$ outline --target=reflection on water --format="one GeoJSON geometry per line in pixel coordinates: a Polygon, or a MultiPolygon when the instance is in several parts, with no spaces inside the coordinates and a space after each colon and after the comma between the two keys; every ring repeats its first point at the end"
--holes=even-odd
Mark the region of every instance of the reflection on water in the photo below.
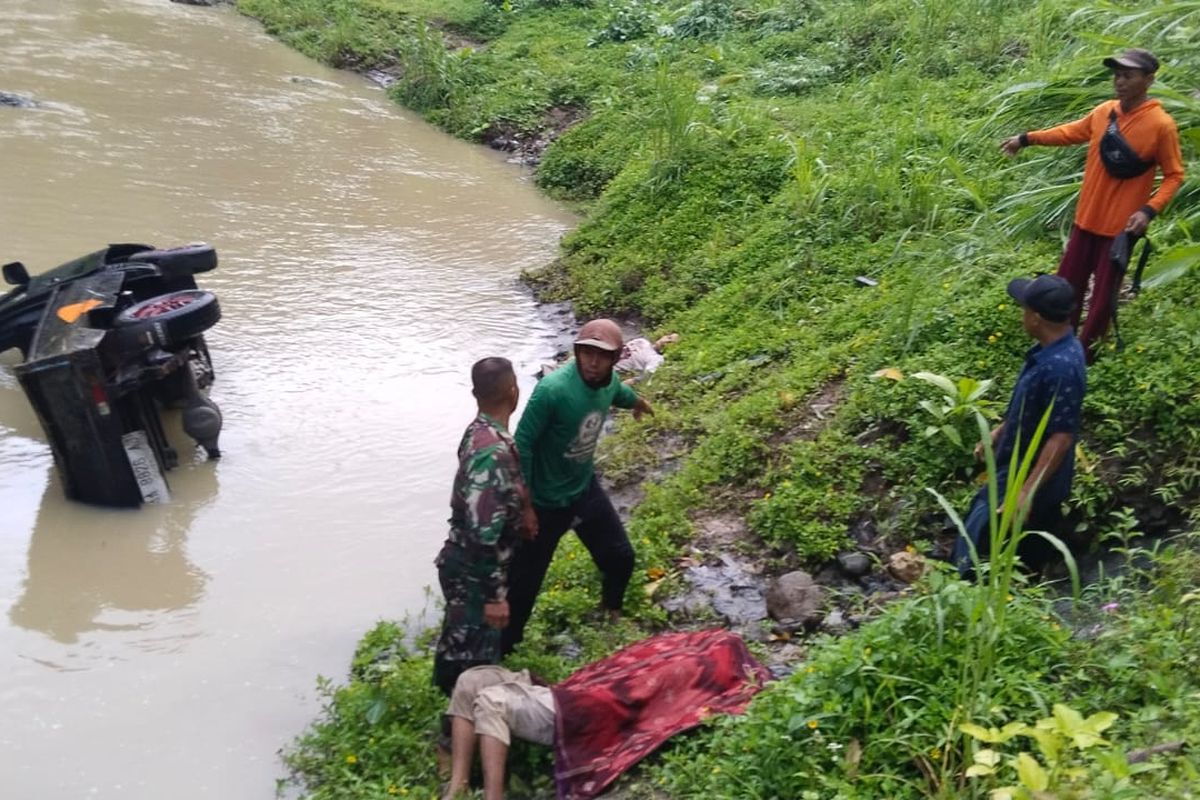
{"type": "Polygon", "coordinates": [[[195,512],[217,491],[216,471],[208,463],[188,467],[189,499],[136,511],[103,509],[58,501],[61,488],[57,479],[50,480],[29,545],[27,569],[20,595],[8,613],[12,623],[26,629],[39,631],[66,645],[77,642],[82,634],[97,631],[153,631],[160,614],[183,610],[200,599],[208,576],[187,559],[187,537],[195,512]]]}
{"type": "Polygon", "coordinates": [[[449,139],[391,105],[384,92],[351,75],[326,70],[277,44],[230,8],[206,9],[154,0],[5,0],[0,5],[0,89],[36,98],[38,109],[0,109],[0,261],[22,260],[36,273],[117,240],[171,246],[204,239],[217,247],[221,265],[199,282],[219,295],[224,318],[207,336],[218,376],[212,392],[225,417],[220,462],[193,458],[169,474],[171,502],[129,514],[65,502],[41,429],[12,374],[14,354],[0,355],[0,675],[0,792],[4,799],[268,800],[281,771],[274,754],[316,716],[315,675],[343,676],[357,638],[377,620],[420,611],[445,529],[456,445],[473,412],[468,367],[481,356],[506,355],[519,366],[525,396],[553,337],[516,281],[518,272],[550,261],[572,218],[536,194],[526,177],[491,153],[449,139]]]}

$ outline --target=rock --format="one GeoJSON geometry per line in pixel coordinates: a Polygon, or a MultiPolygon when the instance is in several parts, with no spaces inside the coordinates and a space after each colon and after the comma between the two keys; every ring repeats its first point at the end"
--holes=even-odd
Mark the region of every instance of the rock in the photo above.
{"type": "Polygon", "coordinates": [[[7,92],[0,91],[0,106],[19,108],[33,108],[37,105],[32,99],[19,95],[7,92]]]}
{"type": "Polygon", "coordinates": [[[383,88],[388,88],[398,81],[397,76],[381,69],[369,69],[364,74],[367,78],[383,88]]]}
{"type": "Polygon", "coordinates": [[[826,616],[822,623],[822,629],[833,635],[839,635],[844,633],[849,630],[850,626],[845,617],[841,609],[836,609],[826,616]]]}
{"type": "Polygon", "coordinates": [[[854,540],[859,546],[868,548],[873,545],[876,537],[876,526],[873,520],[866,518],[858,520],[848,531],[850,538],[854,540]]]}
{"type": "Polygon", "coordinates": [[[806,571],[798,570],[779,577],[769,588],[766,594],[766,605],[771,617],[783,623],[796,622],[805,624],[814,623],[819,620],[824,599],[824,591],[806,571]]]}
{"type": "Polygon", "coordinates": [[[871,568],[871,560],[865,553],[859,552],[840,553],[837,558],[838,563],[843,572],[852,577],[860,577],[868,573],[871,568]]]}
{"type": "Polygon", "coordinates": [[[663,607],[669,612],[683,612],[689,615],[695,615],[709,608],[732,626],[749,625],[767,617],[767,608],[763,590],[763,581],[746,566],[727,555],[721,555],[721,565],[715,566],[703,565],[687,569],[684,576],[693,589],[682,596],[671,598],[663,603],[663,607]]]}
{"type": "Polygon", "coordinates": [[[927,567],[925,560],[920,554],[905,551],[899,551],[890,556],[888,564],[888,571],[897,579],[906,583],[913,583],[920,579],[925,574],[927,567]]]}

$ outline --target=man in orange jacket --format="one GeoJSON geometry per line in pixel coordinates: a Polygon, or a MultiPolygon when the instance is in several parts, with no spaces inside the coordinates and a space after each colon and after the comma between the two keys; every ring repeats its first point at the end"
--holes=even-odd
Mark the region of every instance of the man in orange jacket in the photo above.
{"type": "Polygon", "coordinates": [[[1143,235],[1152,218],[1162,211],[1183,183],[1184,173],[1176,124],[1158,102],[1147,97],[1160,63],[1148,50],[1133,48],[1102,63],[1112,70],[1116,99],[1103,102],[1083,118],[1054,128],[1024,133],[1004,139],[1000,148],[1010,157],[1028,145],[1062,146],[1089,142],[1083,180],[1072,230],[1057,273],[1073,285],[1077,300],[1072,322],[1077,328],[1089,279],[1095,275],[1090,308],[1080,339],[1091,364],[1096,343],[1105,333],[1113,316],[1120,277],[1109,260],[1113,238],[1125,231],[1132,239],[1143,235]],[[1162,171],[1162,182],[1154,191],[1156,171],[1162,171]]]}

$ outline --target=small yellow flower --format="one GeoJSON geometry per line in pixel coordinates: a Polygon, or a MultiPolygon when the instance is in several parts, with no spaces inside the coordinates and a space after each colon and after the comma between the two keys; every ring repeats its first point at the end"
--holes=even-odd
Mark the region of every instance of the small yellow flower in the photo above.
{"type": "Polygon", "coordinates": [[[1140,353],[1144,352],[1146,348],[1145,347],[1145,346],[1140,344],[1136,346],[1136,350],[1139,354],[1140,353]]]}
{"type": "Polygon", "coordinates": [[[345,755],[345,763],[353,765],[357,763],[358,759],[356,755],[352,754],[345,755]]]}
{"type": "Polygon", "coordinates": [[[763,498],[764,500],[768,500],[772,497],[772,493],[768,491],[764,493],[763,498]]]}
{"type": "Polygon", "coordinates": [[[1006,596],[1006,600],[1007,602],[1011,602],[1014,600],[1014,596],[1011,594],[1007,594],[1006,596]]]}
{"type": "Polygon", "coordinates": [[[949,289],[951,285],[949,282],[943,282],[942,284],[942,288],[945,289],[949,289]]]}
{"type": "Polygon", "coordinates": [[[993,335],[989,335],[986,341],[990,344],[995,344],[997,340],[997,338],[993,335]]]}
{"type": "Polygon", "coordinates": [[[1061,626],[1057,623],[1052,623],[1051,628],[1056,631],[1061,630],[1061,626]]]}
{"type": "Polygon", "coordinates": [[[906,552],[910,553],[914,553],[916,552],[916,548],[912,544],[908,544],[905,548],[906,552]]]}
{"type": "Polygon", "coordinates": [[[998,310],[1003,311],[1007,309],[1007,304],[1001,302],[998,306],[998,310]]]}
{"type": "Polygon", "coordinates": [[[395,795],[399,793],[399,789],[394,785],[389,785],[386,790],[389,795],[395,795]]]}
{"type": "Polygon", "coordinates": [[[805,669],[806,674],[812,674],[816,672],[815,667],[811,666],[809,666],[805,669]]]}
{"type": "Polygon", "coordinates": [[[867,657],[871,655],[872,651],[872,647],[865,647],[863,650],[863,655],[867,657]]]}
{"type": "Polygon", "coordinates": [[[818,729],[819,725],[819,721],[815,719],[811,719],[806,723],[809,730],[814,730],[818,729]]]}
{"type": "Polygon", "coordinates": [[[942,751],[937,747],[933,747],[929,752],[930,758],[936,761],[942,759],[942,751]]]}
{"type": "Polygon", "coordinates": [[[1002,333],[1001,331],[997,331],[993,334],[997,339],[1001,338],[1003,334],[1002,333]]]}

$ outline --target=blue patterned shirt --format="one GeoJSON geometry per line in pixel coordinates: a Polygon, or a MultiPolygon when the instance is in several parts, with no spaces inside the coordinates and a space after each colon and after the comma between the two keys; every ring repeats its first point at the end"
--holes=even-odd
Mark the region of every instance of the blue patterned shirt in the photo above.
{"type": "MultiPolygon", "coordinates": [[[[1062,502],[1069,495],[1074,473],[1075,457],[1074,441],[1080,429],[1082,404],[1086,389],[1086,365],[1083,347],[1072,332],[1045,346],[1036,345],[1027,352],[1025,363],[1004,416],[1005,425],[996,449],[997,471],[1005,479],[1013,452],[1019,445],[1018,464],[1048,407],[1053,406],[1042,440],[1042,444],[1054,433],[1069,433],[1072,438],[1072,446],[1053,475],[1043,479],[1037,495],[1039,502],[1062,502]]],[[[1041,445],[1034,455],[1032,464],[1036,464],[1041,445]]]]}

